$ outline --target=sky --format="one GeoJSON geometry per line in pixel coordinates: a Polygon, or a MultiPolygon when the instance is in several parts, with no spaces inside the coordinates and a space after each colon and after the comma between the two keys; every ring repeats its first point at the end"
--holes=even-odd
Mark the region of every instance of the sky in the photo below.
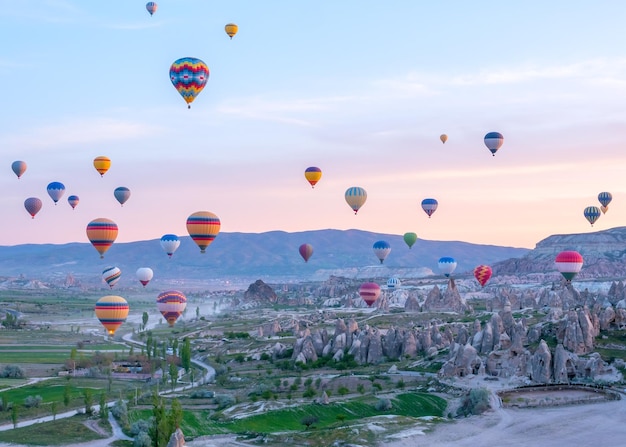
{"type": "Polygon", "coordinates": [[[153,17],[148,14],[143,1],[0,0],[0,80],[2,104],[0,111],[0,245],[87,242],[85,227],[94,218],[107,217],[119,224],[118,242],[158,239],[166,232],[186,236],[186,218],[195,211],[212,211],[221,219],[221,232],[301,231],[334,228],[398,234],[415,231],[419,238],[532,248],[549,235],[595,232],[626,224],[626,54],[624,50],[626,1],[416,1],[322,0],[315,2],[239,0],[161,0],[153,17]],[[181,57],[200,57],[210,68],[209,82],[189,109],[169,80],[170,63],[181,57]],[[596,196],[604,190],[614,195],[608,211],[592,227],[583,216],[585,206],[600,206],[596,196]],[[356,216],[345,202],[343,193],[351,186],[364,187],[369,197],[356,216]],[[493,157],[482,140],[492,130],[504,134],[504,144],[493,157]],[[55,180],[66,185],[65,195],[55,207],[45,187],[55,180]],[[26,197],[39,197],[45,205],[33,220],[23,207],[26,197]],[[94,157],[108,155],[113,166],[102,178],[92,166],[94,157]],[[319,166],[324,174],[314,189],[306,182],[304,169],[319,166]],[[440,206],[430,219],[421,209],[422,199],[436,197],[440,206]],[[113,197],[114,188],[128,186],[132,195],[123,207],[113,197]],[[29,168],[19,181],[10,168],[14,160],[25,160],[29,168]],[[223,28],[229,21],[239,25],[239,33],[230,41],[223,28]],[[71,193],[81,197],[73,211],[66,199],[71,193]],[[448,141],[442,145],[439,135],[448,134],[448,141]]]}

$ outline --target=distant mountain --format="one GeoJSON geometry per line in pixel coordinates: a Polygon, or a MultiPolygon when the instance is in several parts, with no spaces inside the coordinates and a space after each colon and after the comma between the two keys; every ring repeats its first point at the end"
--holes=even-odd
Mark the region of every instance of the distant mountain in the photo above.
{"type": "Polygon", "coordinates": [[[326,272],[336,274],[344,270],[364,269],[376,273],[376,267],[388,272],[412,269],[439,274],[437,263],[440,257],[451,256],[458,262],[457,273],[469,272],[478,264],[493,264],[499,261],[526,255],[529,249],[475,244],[456,241],[432,241],[419,239],[411,249],[404,243],[402,236],[355,230],[336,230],[328,229],[293,233],[278,231],[262,233],[220,233],[203,255],[189,236],[181,237],[181,245],[170,260],[163,250],[158,239],[128,243],[114,243],[102,260],[90,243],[21,245],[0,247],[0,276],[19,276],[43,280],[63,281],[69,276],[84,283],[97,283],[104,268],[111,265],[117,265],[123,273],[120,285],[135,283],[135,270],[140,267],[151,267],[155,273],[155,279],[208,281],[213,280],[261,279],[275,281],[281,279],[320,279],[326,272]],[[381,267],[372,249],[373,243],[385,239],[391,246],[391,252],[381,267]],[[298,248],[303,242],[313,245],[314,253],[306,264],[299,254],[298,248]]]}

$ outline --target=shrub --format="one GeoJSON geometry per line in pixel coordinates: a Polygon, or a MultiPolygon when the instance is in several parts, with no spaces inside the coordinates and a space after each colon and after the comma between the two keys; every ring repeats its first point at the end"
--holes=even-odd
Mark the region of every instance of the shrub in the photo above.
{"type": "Polygon", "coordinates": [[[379,398],[375,405],[375,409],[378,411],[388,411],[392,409],[392,403],[390,399],[385,398],[381,398],[380,400],[379,398]]]}
{"type": "Polygon", "coordinates": [[[152,445],[152,441],[148,433],[146,432],[141,432],[134,438],[133,443],[133,447],[151,447],[152,445]]]}
{"type": "Polygon", "coordinates": [[[25,376],[24,372],[19,366],[15,365],[6,365],[2,371],[0,373],[0,378],[12,378],[21,379],[25,378],[25,376]]]}
{"type": "Polygon", "coordinates": [[[148,433],[152,424],[152,421],[144,420],[145,419],[140,419],[133,423],[130,429],[130,433],[132,436],[136,436],[143,432],[148,433]]]}
{"type": "Polygon", "coordinates": [[[489,397],[489,391],[484,388],[476,388],[478,389],[473,389],[464,397],[460,406],[457,411],[457,416],[479,415],[486,411],[490,408],[489,397]]]}
{"type": "Polygon", "coordinates": [[[304,391],[303,396],[303,398],[309,398],[315,396],[316,393],[314,389],[309,387],[308,389],[304,391]]]}
{"type": "Polygon", "coordinates": [[[24,406],[27,408],[37,408],[43,400],[42,396],[38,395],[36,396],[29,396],[25,398],[24,402],[24,406]]]}
{"type": "Polygon", "coordinates": [[[215,398],[215,402],[218,406],[218,409],[223,409],[236,403],[235,399],[232,395],[222,394],[216,394],[214,400],[215,398]]]}

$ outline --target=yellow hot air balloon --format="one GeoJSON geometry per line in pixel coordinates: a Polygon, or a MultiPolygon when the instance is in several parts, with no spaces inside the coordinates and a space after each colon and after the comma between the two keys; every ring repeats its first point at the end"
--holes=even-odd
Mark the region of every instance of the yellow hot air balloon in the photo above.
{"type": "Polygon", "coordinates": [[[225,25],[225,31],[226,33],[230,38],[232,41],[232,37],[235,36],[238,31],[238,27],[236,24],[232,23],[229,23],[225,25]]]}
{"type": "Polygon", "coordinates": [[[322,176],[322,172],[320,168],[312,166],[307,168],[304,173],[305,179],[309,182],[312,187],[314,187],[316,183],[320,180],[322,176]]]}
{"type": "Polygon", "coordinates": [[[104,156],[99,156],[94,159],[93,164],[96,170],[100,173],[101,177],[108,171],[111,165],[111,161],[108,157],[104,156]]]}
{"type": "Polygon", "coordinates": [[[95,307],[95,313],[100,322],[105,328],[110,336],[114,335],[115,331],[125,322],[129,312],[129,306],[127,302],[123,297],[110,295],[111,296],[104,296],[97,301],[95,307]]]}
{"type": "Polygon", "coordinates": [[[118,230],[117,224],[111,220],[106,218],[98,218],[93,220],[87,225],[86,232],[88,239],[100,254],[102,259],[104,254],[110,247],[117,237],[118,230]]]}
{"type": "Polygon", "coordinates": [[[205,253],[206,248],[211,244],[219,232],[221,225],[220,219],[213,213],[206,211],[201,211],[191,214],[188,218],[186,224],[189,235],[199,247],[202,253],[205,253]]]}
{"type": "Polygon", "coordinates": [[[441,140],[444,145],[448,139],[448,136],[446,134],[442,134],[441,136],[440,134],[440,140],[441,140]]]}

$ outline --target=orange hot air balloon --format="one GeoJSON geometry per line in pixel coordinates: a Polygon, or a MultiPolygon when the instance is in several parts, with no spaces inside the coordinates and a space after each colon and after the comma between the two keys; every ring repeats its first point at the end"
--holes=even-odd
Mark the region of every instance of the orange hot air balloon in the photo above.
{"type": "Polygon", "coordinates": [[[100,173],[101,177],[108,171],[111,165],[111,161],[108,157],[104,156],[99,156],[94,159],[93,164],[96,170],[100,173]]]}
{"type": "Polygon", "coordinates": [[[448,139],[448,136],[446,134],[442,134],[441,136],[440,134],[440,140],[441,140],[444,145],[448,139]]]}
{"type": "Polygon", "coordinates": [[[160,293],[156,299],[158,311],[159,310],[168,323],[170,327],[174,326],[175,322],[185,310],[187,303],[186,297],[182,292],[173,290],[160,293]]]}
{"type": "Polygon", "coordinates": [[[312,187],[314,187],[316,183],[320,180],[322,176],[322,172],[320,168],[318,167],[308,167],[305,171],[304,173],[306,180],[310,183],[312,187]]]}
{"type": "Polygon", "coordinates": [[[221,223],[219,218],[214,213],[206,211],[200,211],[192,214],[187,218],[186,226],[189,234],[196,244],[199,246],[201,253],[205,253],[206,249],[213,241],[220,231],[221,223]]]}
{"type": "Polygon", "coordinates": [[[109,249],[115,240],[118,234],[118,229],[117,224],[111,220],[106,218],[98,218],[93,220],[87,225],[86,232],[88,239],[100,254],[100,257],[103,258],[104,253],[109,249]]]}
{"type": "Polygon", "coordinates": [[[492,270],[490,266],[484,265],[480,265],[475,268],[473,272],[476,279],[483,288],[492,275],[492,270]]]}
{"type": "Polygon", "coordinates": [[[105,328],[110,336],[114,335],[115,331],[125,322],[129,312],[129,306],[127,302],[123,297],[110,295],[111,296],[104,296],[97,301],[95,307],[95,313],[100,322],[105,328]]]}
{"type": "Polygon", "coordinates": [[[359,289],[359,294],[370,308],[376,301],[380,295],[381,291],[380,287],[377,283],[367,282],[361,285],[359,289]]]}

